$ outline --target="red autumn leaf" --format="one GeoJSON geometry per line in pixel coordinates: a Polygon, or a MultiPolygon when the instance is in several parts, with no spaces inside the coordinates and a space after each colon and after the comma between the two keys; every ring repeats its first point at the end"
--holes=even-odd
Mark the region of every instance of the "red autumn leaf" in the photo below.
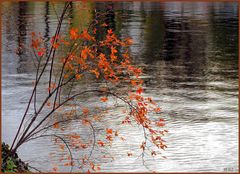
{"type": "Polygon", "coordinates": [[[87,147],[87,146],[88,145],[84,144],[79,145],[84,149],[88,148],[87,147]]]}
{"type": "Polygon", "coordinates": [[[44,52],[43,51],[39,51],[38,54],[38,56],[42,57],[44,54],[44,52]]]}
{"type": "Polygon", "coordinates": [[[161,127],[165,125],[164,121],[166,121],[164,119],[160,118],[158,122],[154,123],[158,126],[161,127]]]}
{"type": "Polygon", "coordinates": [[[157,132],[155,130],[151,129],[149,129],[149,132],[153,134],[156,134],[157,132]]]}
{"type": "Polygon", "coordinates": [[[58,169],[59,168],[55,167],[53,169],[54,172],[58,171],[58,169]]]}
{"type": "Polygon", "coordinates": [[[140,86],[136,91],[137,94],[141,94],[143,91],[143,90],[140,86]]]}
{"type": "Polygon", "coordinates": [[[164,122],[165,120],[162,118],[159,119],[160,122],[164,122]]]}
{"type": "Polygon", "coordinates": [[[113,139],[111,135],[107,135],[109,136],[106,136],[106,139],[110,141],[114,140],[113,139]]]}
{"type": "Polygon", "coordinates": [[[105,143],[99,140],[98,143],[101,147],[105,146],[105,143]]]}

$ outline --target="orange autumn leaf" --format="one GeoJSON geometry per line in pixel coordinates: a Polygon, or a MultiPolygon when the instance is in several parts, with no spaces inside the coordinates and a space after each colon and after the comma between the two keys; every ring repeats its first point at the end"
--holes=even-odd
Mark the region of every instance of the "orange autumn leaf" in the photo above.
{"type": "Polygon", "coordinates": [[[158,107],[159,108],[155,108],[154,110],[156,113],[161,111],[162,110],[158,107]]]}
{"type": "Polygon", "coordinates": [[[131,80],[131,84],[134,86],[137,86],[138,85],[138,81],[136,80],[131,80]]]}
{"type": "Polygon", "coordinates": [[[65,146],[64,144],[60,144],[59,147],[61,150],[64,150],[65,146]]]}
{"type": "Polygon", "coordinates": [[[78,139],[80,138],[80,135],[71,135],[71,138],[78,139]]]}
{"type": "Polygon", "coordinates": [[[84,47],[84,48],[81,52],[81,58],[85,59],[83,60],[87,59],[87,57],[90,51],[88,47],[84,47]]]}
{"type": "Polygon", "coordinates": [[[93,37],[91,37],[86,29],[84,29],[82,33],[82,34],[79,35],[80,38],[87,40],[94,40],[93,37]]]}
{"type": "Polygon", "coordinates": [[[100,26],[104,27],[109,26],[105,23],[104,23],[100,26]]]}
{"type": "Polygon", "coordinates": [[[112,62],[116,61],[117,60],[117,56],[116,56],[113,54],[111,54],[110,57],[112,62]]]}
{"type": "Polygon", "coordinates": [[[76,40],[78,37],[78,33],[77,35],[78,29],[76,28],[72,28],[70,31],[70,38],[74,40],[76,40]]]}
{"type": "Polygon", "coordinates": [[[71,166],[71,163],[69,162],[67,163],[65,163],[64,166],[71,166]]]}
{"type": "Polygon", "coordinates": [[[34,40],[33,38],[32,41],[32,47],[36,49],[38,49],[41,43],[40,43],[39,39],[34,40]]]}
{"type": "Polygon", "coordinates": [[[98,72],[97,68],[93,70],[90,70],[90,72],[94,73],[97,79],[98,78],[99,78],[100,73],[98,72]]]}
{"type": "Polygon", "coordinates": [[[75,76],[77,81],[78,80],[82,77],[82,74],[76,74],[75,76]]]}
{"type": "Polygon", "coordinates": [[[70,76],[67,74],[66,74],[62,77],[66,79],[70,76]]]}
{"type": "Polygon", "coordinates": [[[53,126],[53,128],[58,129],[60,127],[59,123],[54,123],[53,126]]]}
{"type": "Polygon", "coordinates": [[[118,52],[115,47],[111,46],[111,53],[114,54],[118,52]]]}
{"type": "Polygon", "coordinates": [[[156,105],[156,101],[155,103],[149,96],[147,99],[151,104],[156,105]]]}
{"type": "Polygon", "coordinates": [[[160,127],[165,126],[165,123],[161,122],[156,122],[156,125],[160,127]]]}
{"type": "Polygon", "coordinates": [[[113,132],[113,130],[111,129],[106,128],[106,133],[108,134],[112,134],[113,132]]]}
{"type": "Polygon", "coordinates": [[[58,48],[60,44],[56,42],[57,43],[53,43],[52,46],[55,50],[56,49],[58,48]]]}
{"type": "Polygon", "coordinates": [[[126,38],[125,41],[127,45],[132,45],[133,43],[133,39],[129,38],[126,38]]]}
{"type": "Polygon", "coordinates": [[[107,97],[103,97],[102,96],[101,101],[104,102],[108,101],[108,98],[107,97]]]}
{"type": "Polygon", "coordinates": [[[89,113],[89,109],[87,108],[83,108],[82,111],[85,115],[89,113]]]}
{"type": "Polygon", "coordinates": [[[93,117],[95,121],[101,121],[101,117],[96,115],[93,116],[93,117]]]}
{"type": "Polygon", "coordinates": [[[112,29],[108,29],[107,32],[109,35],[113,34],[113,30],[112,29]]]}

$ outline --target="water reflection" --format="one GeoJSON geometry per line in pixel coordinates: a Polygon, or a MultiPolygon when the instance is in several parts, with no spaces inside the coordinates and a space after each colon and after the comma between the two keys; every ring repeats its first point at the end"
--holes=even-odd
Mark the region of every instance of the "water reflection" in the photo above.
{"type": "Polygon", "coordinates": [[[45,5],[45,10],[44,21],[46,26],[45,27],[44,39],[45,39],[46,44],[45,48],[47,56],[48,55],[49,51],[49,44],[50,38],[49,31],[50,33],[49,24],[50,24],[49,17],[49,2],[46,2],[45,5]]]}
{"type": "Polygon", "coordinates": [[[27,69],[25,66],[29,56],[27,56],[25,47],[27,46],[26,40],[27,30],[27,21],[26,14],[28,10],[28,6],[27,2],[20,2],[18,12],[19,12],[18,19],[18,30],[17,28],[18,34],[16,35],[18,35],[17,39],[18,45],[16,52],[19,57],[19,65],[17,69],[17,72],[20,73],[25,73],[27,70],[28,72],[29,66],[27,69]]]}
{"type": "MultiPolygon", "coordinates": [[[[161,171],[216,171],[221,172],[226,167],[233,167],[237,172],[238,142],[238,40],[238,3],[209,3],[171,2],[167,3],[149,2],[135,2],[99,3],[88,3],[83,5],[91,8],[95,7],[97,12],[102,11],[107,12],[105,21],[108,26],[102,30],[98,29],[98,38],[103,37],[107,29],[111,28],[122,37],[130,37],[134,38],[134,44],[131,48],[131,54],[137,64],[144,67],[145,95],[152,95],[162,108],[162,114],[166,119],[170,133],[166,139],[169,147],[164,153],[168,158],[164,160],[159,158],[147,158],[147,163],[152,170],[161,171]]],[[[3,50],[2,54],[3,72],[3,140],[9,143],[12,139],[19,119],[18,114],[24,111],[29,92],[31,88],[31,78],[33,78],[33,66],[29,63],[31,59],[22,45],[28,44],[29,40],[27,34],[32,31],[42,32],[45,40],[49,41],[54,32],[57,21],[55,10],[59,15],[63,4],[57,4],[53,10],[50,2],[42,2],[35,6],[27,1],[17,3],[5,3],[3,19],[3,50]],[[17,27],[11,28],[12,23],[17,23],[17,27]],[[21,48],[16,54],[14,48],[21,48]],[[35,23],[37,18],[39,22],[35,23]]],[[[129,137],[128,143],[124,144],[120,141],[116,141],[111,152],[116,158],[112,163],[99,159],[103,166],[103,171],[132,171],[146,171],[140,161],[126,156],[129,149],[137,153],[138,148],[136,148],[140,135],[138,127],[122,127],[118,125],[121,119],[120,109],[112,106],[111,114],[97,127],[100,129],[110,125],[117,127],[129,137]]],[[[43,170],[51,169],[50,158],[46,158],[49,152],[57,151],[48,139],[28,144],[20,150],[25,160],[39,159],[32,163],[43,170]],[[36,144],[41,145],[37,149],[36,144]],[[30,150],[32,155],[28,156],[30,150]]],[[[93,11],[79,10],[80,2],[72,2],[69,17],[73,23],[69,25],[84,27],[96,16],[93,11]],[[87,17],[83,19],[78,18],[81,14],[87,17]]],[[[96,99],[92,96],[84,102],[93,107],[96,103],[96,99]]],[[[68,20],[64,22],[63,30],[69,27],[68,20]]],[[[70,123],[65,126],[75,128],[76,123],[70,123]]],[[[90,87],[82,83],[82,88],[90,87]]]]}

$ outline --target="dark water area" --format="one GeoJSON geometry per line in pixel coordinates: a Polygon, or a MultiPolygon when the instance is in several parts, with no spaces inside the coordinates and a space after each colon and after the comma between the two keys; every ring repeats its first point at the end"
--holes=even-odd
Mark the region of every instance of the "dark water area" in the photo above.
{"type": "MultiPolygon", "coordinates": [[[[143,67],[143,75],[145,95],[150,96],[159,104],[162,110],[162,116],[166,121],[166,126],[170,133],[165,137],[168,147],[163,153],[168,159],[146,157],[146,163],[149,169],[143,166],[141,160],[125,155],[130,151],[138,155],[141,134],[138,127],[120,127],[121,113],[120,108],[112,108],[111,115],[106,118],[100,126],[105,127],[109,126],[118,127],[121,133],[127,135],[127,139],[124,143],[117,140],[108,151],[114,156],[115,160],[106,161],[101,158],[97,161],[101,166],[103,172],[123,171],[134,172],[153,171],[162,172],[166,171],[173,172],[177,171],[182,172],[202,172],[206,171],[217,172],[223,172],[227,168],[237,172],[238,168],[238,3],[228,2],[169,2],[165,3],[155,2],[121,2],[117,3],[86,3],[89,8],[106,11],[110,5],[109,21],[117,34],[122,38],[129,37],[133,38],[134,42],[130,49],[130,53],[137,65],[143,67]]],[[[2,19],[2,140],[8,143],[12,142],[18,125],[25,110],[35,76],[35,71],[30,53],[26,45],[30,44],[31,31],[41,32],[45,40],[49,41],[54,32],[57,25],[57,19],[55,11],[60,14],[64,4],[60,3],[53,8],[50,2],[23,2],[15,3],[7,2],[3,4],[2,19]]],[[[57,151],[50,139],[42,139],[28,143],[18,150],[24,160],[43,171],[50,170],[57,161],[49,157],[49,153],[57,151]]],[[[73,23],[63,22],[63,32],[71,26],[86,26],[93,16],[92,12],[76,10],[76,6],[82,3],[74,2],[72,6],[71,16],[73,23]],[[85,15],[84,19],[78,16],[85,15]]],[[[94,96],[89,96],[87,105],[94,105],[94,96]]],[[[68,126],[77,129],[76,123],[72,122],[68,126]]],[[[67,172],[66,166],[63,170],[67,172]]],[[[96,158],[100,154],[96,153],[96,158]]]]}

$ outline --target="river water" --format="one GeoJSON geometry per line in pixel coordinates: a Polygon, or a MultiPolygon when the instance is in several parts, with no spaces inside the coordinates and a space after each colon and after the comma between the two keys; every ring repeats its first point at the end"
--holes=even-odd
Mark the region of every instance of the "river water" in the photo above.
{"type": "MultiPolygon", "coordinates": [[[[117,127],[126,139],[124,143],[120,140],[114,141],[112,148],[106,150],[116,159],[108,160],[98,158],[97,163],[101,164],[102,172],[123,171],[133,172],[154,171],[161,172],[165,171],[176,172],[213,171],[217,172],[230,171],[238,171],[238,4],[231,2],[198,2],[194,3],[186,2],[170,2],[166,3],[152,2],[133,2],[111,4],[114,11],[114,23],[116,31],[123,37],[133,37],[134,43],[131,47],[131,55],[137,64],[144,68],[144,82],[145,95],[153,96],[154,100],[159,104],[162,110],[161,117],[166,118],[166,127],[169,132],[165,138],[168,147],[162,154],[168,158],[165,159],[157,156],[154,158],[146,156],[146,162],[147,168],[142,165],[141,159],[137,158],[141,134],[137,127],[126,126],[122,128],[119,124],[121,117],[120,109],[112,107],[110,114],[99,126],[106,127],[117,127]],[[134,154],[130,158],[126,154],[130,151],[134,154]]],[[[11,143],[26,106],[32,87],[32,82],[34,78],[34,69],[27,49],[18,49],[19,45],[27,44],[32,31],[41,32],[47,41],[54,33],[57,22],[55,12],[60,13],[63,6],[60,2],[54,10],[49,2],[27,2],[15,3],[7,2],[3,4],[2,37],[2,140],[6,142],[11,143]]],[[[19,153],[23,160],[43,171],[51,170],[53,164],[59,163],[49,156],[50,152],[58,153],[51,140],[46,138],[27,143],[19,149],[19,153]]],[[[78,2],[72,4],[73,20],[78,24],[84,25],[84,20],[76,16],[82,14],[91,20],[91,13],[79,12],[75,8],[78,2]]],[[[99,10],[107,8],[105,3],[86,3],[90,8],[95,7],[99,10]]],[[[87,105],[94,105],[94,95],[86,99],[87,105]]],[[[74,130],[78,129],[75,122],[70,122],[68,126],[74,130]]],[[[62,171],[69,171],[68,167],[62,167],[62,171]]],[[[67,21],[62,28],[67,28],[67,21]]],[[[95,158],[100,155],[96,151],[95,158]]]]}

